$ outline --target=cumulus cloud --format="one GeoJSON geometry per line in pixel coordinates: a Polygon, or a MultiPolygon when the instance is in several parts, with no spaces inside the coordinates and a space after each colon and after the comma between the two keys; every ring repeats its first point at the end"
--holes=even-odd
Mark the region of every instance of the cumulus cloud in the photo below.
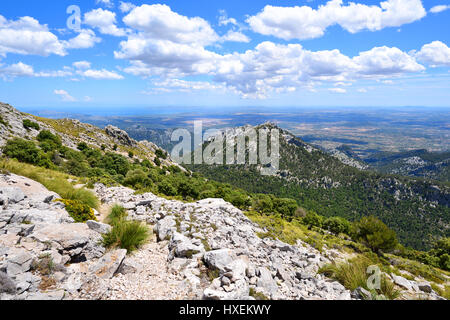
{"type": "Polygon", "coordinates": [[[388,27],[396,27],[419,20],[425,16],[426,12],[420,0],[389,0],[381,2],[379,6],[372,6],[350,2],[348,5],[343,5],[343,0],[331,0],[324,5],[320,5],[317,10],[308,6],[282,7],[267,5],[261,12],[254,16],[248,17],[247,22],[253,31],[265,35],[270,35],[287,40],[296,39],[300,40],[317,38],[323,36],[326,30],[333,25],[339,25],[344,29],[351,33],[356,33],[364,30],[375,31],[388,27]]]}
{"type": "Polygon", "coordinates": [[[55,91],[54,89],[54,94],[60,96],[61,100],[67,102],[75,102],[76,100],[75,98],[71,96],[68,92],[64,90],[60,90],[56,89],[55,91]]]}
{"type": "Polygon", "coordinates": [[[162,81],[157,81],[153,82],[154,88],[150,89],[152,90],[141,92],[144,94],[152,94],[160,92],[170,92],[174,91],[185,92],[199,91],[210,90],[216,91],[217,90],[223,90],[226,88],[220,84],[216,84],[205,81],[188,81],[180,79],[166,79],[162,81]]]}
{"type": "Polygon", "coordinates": [[[94,47],[96,43],[102,42],[101,41],[101,39],[97,37],[93,31],[89,29],[83,29],[78,35],[71,39],[66,41],[63,41],[65,47],[71,49],[86,49],[94,47]]]}
{"type": "Polygon", "coordinates": [[[416,53],[416,58],[419,60],[429,64],[433,66],[450,66],[450,49],[447,45],[440,41],[434,41],[430,43],[423,46],[420,51],[416,53]]]}
{"type": "Polygon", "coordinates": [[[67,54],[64,46],[57,36],[50,32],[47,25],[41,25],[38,20],[28,16],[22,17],[15,21],[6,19],[0,15],[0,55],[6,55],[7,53],[11,53],[27,55],[35,55],[48,56],[52,54],[63,56],[67,54]]]}
{"type": "Polygon", "coordinates": [[[145,4],[141,6],[134,8],[123,20],[128,26],[140,32],[140,38],[148,40],[165,40],[180,44],[199,45],[208,45],[217,41],[219,37],[207,21],[199,17],[195,17],[189,18],[172,11],[169,6],[160,4],[150,5],[145,4]]]}
{"type": "Polygon", "coordinates": [[[126,32],[125,30],[121,29],[116,26],[117,21],[116,18],[116,13],[112,12],[113,11],[106,10],[99,8],[85,13],[84,18],[84,23],[90,26],[99,29],[100,33],[115,36],[125,36],[126,32]]]}
{"type": "Polygon", "coordinates": [[[430,10],[431,13],[439,13],[444,11],[450,9],[450,5],[437,5],[433,7],[430,10]]]}
{"type": "Polygon", "coordinates": [[[9,79],[21,76],[32,76],[34,75],[34,71],[32,66],[25,64],[21,62],[18,62],[18,63],[5,66],[0,65],[0,75],[4,80],[9,79]]]}
{"type": "Polygon", "coordinates": [[[250,42],[250,38],[241,32],[237,31],[230,30],[223,36],[222,36],[220,40],[223,41],[237,42],[248,43],[250,42]]]}

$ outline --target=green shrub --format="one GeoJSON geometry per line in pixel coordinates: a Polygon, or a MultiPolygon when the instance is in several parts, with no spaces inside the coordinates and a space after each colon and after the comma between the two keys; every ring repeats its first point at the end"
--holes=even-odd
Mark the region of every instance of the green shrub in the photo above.
{"type": "Polygon", "coordinates": [[[194,199],[198,199],[199,195],[199,191],[197,187],[191,182],[187,181],[181,181],[179,184],[177,189],[179,194],[185,199],[187,199],[189,197],[194,199]]]}
{"type": "Polygon", "coordinates": [[[48,130],[41,130],[37,137],[37,140],[41,142],[45,141],[49,141],[53,143],[58,146],[61,146],[62,144],[61,140],[58,136],[53,134],[48,130]]]}
{"type": "Polygon", "coordinates": [[[129,151],[128,154],[129,158],[134,158],[134,153],[131,151],[129,151]]]}
{"type": "Polygon", "coordinates": [[[153,185],[152,181],[148,177],[148,176],[144,171],[140,169],[135,169],[137,170],[132,170],[128,172],[123,182],[124,185],[130,187],[134,189],[144,189],[152,186],[153,185]]]}
{"type": "Polygon", "coordinates": [[[163,159],[167,159],[167,153],[164,151],[160,149],[157,149],[155,153],[157,157],[158,158],[163,159]]]}
{"type": "Polygon", "coordinates": [[[306,225],[310,227],[316,227],[321,228],[323,225],[323,217],[312,211],[311,211],[306,214],[306,215],[302,220],[302,222],[306,225]]]}
{"type": "Polygon", "coordinates": [[[85,204],[80,201],[76,200],[59,199],[55,201],[64,203],[66,207],[66,210],[75,221],[75,222],[79,223],[83,223],[87,221],[92,220],[96,221],[97,220],[95,216],[94,211],[89,206],[85,204]]]}
{"type": "Polygon", "coordinates": [[[84,151],[89,149],[89,147],[85,142],[81,142],[77,145],[77,149],[81,151],[84,151]]]}
{"type": "Polygon", "coordinates": [[[360,241],[374,251],[379,254],[380,250],[388,252],[396,247],[398,243],[397,239],[396,234],[393,230],[389,229],[383,222],[376,218],[372,216],[368,217],[363,217],[359,222],[355,223],[355,232],[354,236],[355,240],[360,241]]]}
{"type": "Polygon", "coordinates": [[[271,213],[274,211],[274,207],[272,199],[272,197],[268,195],[262,194],[260,194],[255,196],[252,205],[253,209],[261,213],[271,213]]]}
{"type": "Polygon", "coordinates": [[[342,233],[346,234],[350,234],[351,228],[351,223],[347,220],[343,218],[339,217],[333,217],[326,219],[323,223],[323,228],[337,235],[341,234],[342,233]]]}
{"type": "Polygon", "coordinates": [[[28,119],[24,119],[23,122],[23,127],[28,130],[31,128],[39,131],[40,129],[40,128],[39,124],[28,119]]]}
{"type": "Polygon", "coordinates": [[[118,247],[126,250],[130,253],[138,249],[147,242],[150,235],[149,230],[147,226],[138,221],[128,221],[124,219],[116,221],[112,228],[111,232],[103,236],[103,245],[108,248],[113,247],[118,247]]]}
{"type": "MultiPolygon", "coordinates": [[[[318,273],[323,274],[328,277],[336,280],[342,284],[346,288],[351,291],[353,291],[359,287],[361,287],[367,290],[371,291],[368,287],[368,279],[373,274],[367,273],[369,266],[374,265],[372,261],[365,257],[360,256],[347,262],[338,264],[328,264],[319,269],[318,273]]],[[[398,298],[401,293],[396,289],[391,281],[389,281],[382,273],[380,281],[380,289],[376,289],[371,292],[374,299],[379,295],[383,295],[387,298],[392,300],[398,298]]],[[[372,297],[366,297],[370,299],[372,297]]]]}
{"type": "Polygon", "coordinates": [[[158,191],[167,196],[176,196],[177,194],[177,189],[170,183],[166,180],[163,180],[158,186],[158,191]]]}
{"type": "Polygon", "coordinates": [[[154,163],[157,167],[161,166],[161,162],[159,158],[156,158],[152,161],[154,161],[154,163]]]}
{"type": "Polygon", "coordinates": [[[126,209],[121,206],[116,204],[111,208],[110,213],[107,218],[107,223],[111,225],[114,225],[119,222],[125,219],[126,219],[127,215],[126,209]]]}
{"type": "Polygon", "coordinates": [[[27,163],[32,164],[39,164],[43,159],[45,157],[32,141],[28,141],[23,139],[17,138],[13,138],[15,139],[8,140],[6,144],[3,148],[3,153],[8,157],[13,159],[17,159],[18,161],[27,163]]]}
{"type": "Polygon", "coordinates": [[[273,201],[273,206],[275,211],[279,213],[285,218],[292,218],[294,215],[298,207],[298,205],[296,201],[292,199],[282,198],[274,198],[273,201]]]}

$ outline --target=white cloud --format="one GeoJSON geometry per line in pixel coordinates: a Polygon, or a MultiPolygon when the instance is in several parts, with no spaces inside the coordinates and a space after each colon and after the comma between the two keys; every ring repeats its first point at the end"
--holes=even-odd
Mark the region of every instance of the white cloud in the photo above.
{"type": "Polygon", "coordinates": [[[59,41],[58,37],[49,31],[47,25],[41,25],[38,20],[28,16],[22,17],[15,21],[6,19],[0,15],[0,55],[6,55],[7,53],[11,53],[27,55],[35,55],[48,56],[52,54],[63,56],[67,55],[63,43],[59,41]]]}
{"type": "Polygon", "coordinates": [[[90,78],[98,80],[120,80],[124,78],[123,76],[113,71],[109,71],[105,69],[97,70],[90,69],[86,70],[78,70],[77,73],[79,75],[88,78],[90,78]]]}
{"type": "Polygon", "coordinates": [[[364,88],[361,88],[357,90],[359,93],[367,93],[368,91],[368,90],[364,88]]]}
{"type": "Polygon", "coordinates": [[[114,7],[114,3],[113,0],[96,0],[96,4],[99,4],[104,6],[110,8],[114,7]]]}
{"type": "Polygon", "coordinates": [[[248,43],[251,41],[250,38],[241,32],[237,31],[229,30],[225,35],[221,37],[221,41],[240,42],[244,43],[248,43]]]}
{"type": "Polygon", "coordinates": [[[75,98],[70,95],[67,91],[63,90],[54,90],[54,94],[60,96],[63,101],[70,102],[75,102],[76,100],[75,98]]]}
{"type": "Polygon", "coordinates": [[[430,10],[431,13],[439,13],[444,11],[450,9],[450,5],[437,5],[433,7],[430,10]]]}
{"type": "Polygon", "coordinates": [[[296,39],[311,39],[320,37],[324,35],[326,29],[334,25],[339,25],[349,32],[354,33],[365,30],[376,31],[388,27],[396,27],[419,20],[425,16],[426,12],[420,0],[389,0],[381,2],[379,6],[370,6],[351,2],[347,5],[343,5],[343,0],[331,0],[324,5],[320,5],[317,10],[308,6],[294,7],[278,7],[267,5],[261,12],[254,16],[249,17],[247,21],[252,29],[256,32],[265,35],[270,35],[287,40],[296,39]]]}
{"type": "Polygon", "coordinates": [[[397,48],[391,48],[385,46],[381,47],[377,47],[365,52],[361,52],[359,56],[353,59],[359,66],[359,73],[366,75],[393,75],[408,72],[417,72],[425,70],[424,67],[416,62],[415,58],[397,48]]]}
{"type": "Polygon", "coordinates": [[[73,65],[75,68],[80,69],[89,69],[91,67],[91,63],[87,61],[77,61],[79,62],[74,62],[73,65]]]}
{"type": "Polygon", "coordinates": [[[120,8],[121,12],[126,13],[130,11],[136,7],[137,6],[129,2],[125,2],[121,1],[120,3],[119,10],[120,8]]]}
{"type": "Polygon", "coordinates": [[[178,79],[165,79],[167,80],[153,82],[154,87],[149,91],[144,91],[143,94],[153,94],[159,92],[170,92],[174,91],[185,92],[199,91],[208,90],[223,90],[226,88],[222,85],[213,83],[205,81],[189,81],[178,79]]]}
{"type": "Polygon", "coordinates": [[[220,10],[219,13],[220,14],[219,19],[219,26],[226,26],[230,24],[233,25],[237,26],[238,25],[237,20],[233,18],[229,18],[225,10],[220,10]]]}
{"type": "Polygon", "coordinates": [[[450,66],[450,49],[447,45],[440,41],[434,41],[430,43],[423,46],[420,51],[416,53],[416,58],[419,60],[429,64],[433,66],[450,66]]]}
{"type": "Polygon", "coordinates": [[[123,20],[128,26],[139,31],[139,38],[149,40],[162,40],[182,44],[187,44],[194,46],[208,45],[216,42],[219,38],[215,31],[211,27],[207,21],[199,17],[195,17],[189,18],[172,11],[169,6],[160,4],[150,5],[145,4],[132,10],[123,20]]]}
{"type": "Polygon", "coordinates": [[[3,67],[4,66],[0,65],[0,76],[6,80],[20,76],[32,76],[34,75],[34,71],[32,66],[20,62],[15,64],[14,64],[3,67]]]}
{"type": "Polygon", "coordinates": [[[83,29],[77,36],[67,41],[63,41],[65,47],[71,49],[86,49],[94,47],[96,43],[102,42],[101,41],[101,39],[97,37],[93,31],[89,29],[83,29]]]}
{"type": "Polygon", "coordinates": [[[126,34],[125,30],[121,29],[116,26],[116,13],[106,10],[99,8],[86,13],[84,16],[84,23],[92,27],[98,28],[101,33],[104,34],[116,36],[125,36],[126,34]]]}
{"type": "Polygon", "coordinates": [[[343,94],[347,92],[347,90],[343,88],[329,88],[328,90],[333,93],[338,93],[343,94]]]}

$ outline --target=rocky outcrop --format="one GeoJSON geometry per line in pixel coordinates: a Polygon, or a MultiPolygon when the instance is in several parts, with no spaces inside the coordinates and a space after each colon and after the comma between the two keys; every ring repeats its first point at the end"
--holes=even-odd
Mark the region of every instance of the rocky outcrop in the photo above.
{"type": "Polygon", "coordinates": [[[106,253],[105,249],[100,245],[102,233],[106,227],[100,224],[98,228],[89,227],[88,224],[75,223],[66,211],[63,204],[52,200],[60,198],[57,194],[50,192],[38,183],[29,179],[15,175],[2,175],[0,177],[0,193],[2,201],[0,209],[0,300],[8,299],[21,300],[48,300],[77,298],[80,290],[88,280],[97,277],[109,277],[115,274],[118,270],[126,252],[122,251],[106,253]]]}
{"type": "Polygon", "coordinates": [[[128,134],[123,130],[111,125],[108,125],[105,129],[106,134],[111,137],[118,143],[126,146],[135,147],[137,146],[137,142],[134,139],[130,138],[128,134]]]}
{"type": "Polygon", "coordinates": [[[128,209],[130,219],[140,220],[155,225],[154,231],[160,243],[167,243],[169,268],[177,274],[182,274],[196,294],[197,298],[212,299],[253,299],[249,296],[251,288],[254,292],[259,292],[271,299],[351,299],[350,292],[336,282],[315,274],[320,266],[331,261],[326,253],[322,254],[310,246],[299,241],[296,245],[290,245],[277,240],[259,238],[257,234],[265,231],[253,223],[238,209],[221,199],[208,199],[192,203],[186,203],[160,198],[150,193],[135,196],[131,189],[120,187],[108,188],[97,183],[95,189],[100,198],[107,203],[119,203],[128,209]],[[214,279],[205,280],[204,273],[216,275],[214,279]],[[196,261],[201,260],[200,266],[196,261]]]}

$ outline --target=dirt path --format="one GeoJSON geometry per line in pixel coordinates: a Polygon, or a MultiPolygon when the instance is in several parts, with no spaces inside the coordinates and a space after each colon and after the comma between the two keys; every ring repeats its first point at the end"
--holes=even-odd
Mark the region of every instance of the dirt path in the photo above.
{"type": "Polygon", "coordinates": [[[110,300],[176,300],[194,298],[192,293],[189,292],[189,285],[183,282],[181,274],[176,275],[170,272],[168,266],[167,258],[169,251],[168,252],[167,242],[156,243],[156,239],[154,238],[148,244],[127,258],[127,264],[136,268],[136,271],[124,275],[120,274],[109,280],[108,287],[110,288],[107,299],[110,300]]]}

